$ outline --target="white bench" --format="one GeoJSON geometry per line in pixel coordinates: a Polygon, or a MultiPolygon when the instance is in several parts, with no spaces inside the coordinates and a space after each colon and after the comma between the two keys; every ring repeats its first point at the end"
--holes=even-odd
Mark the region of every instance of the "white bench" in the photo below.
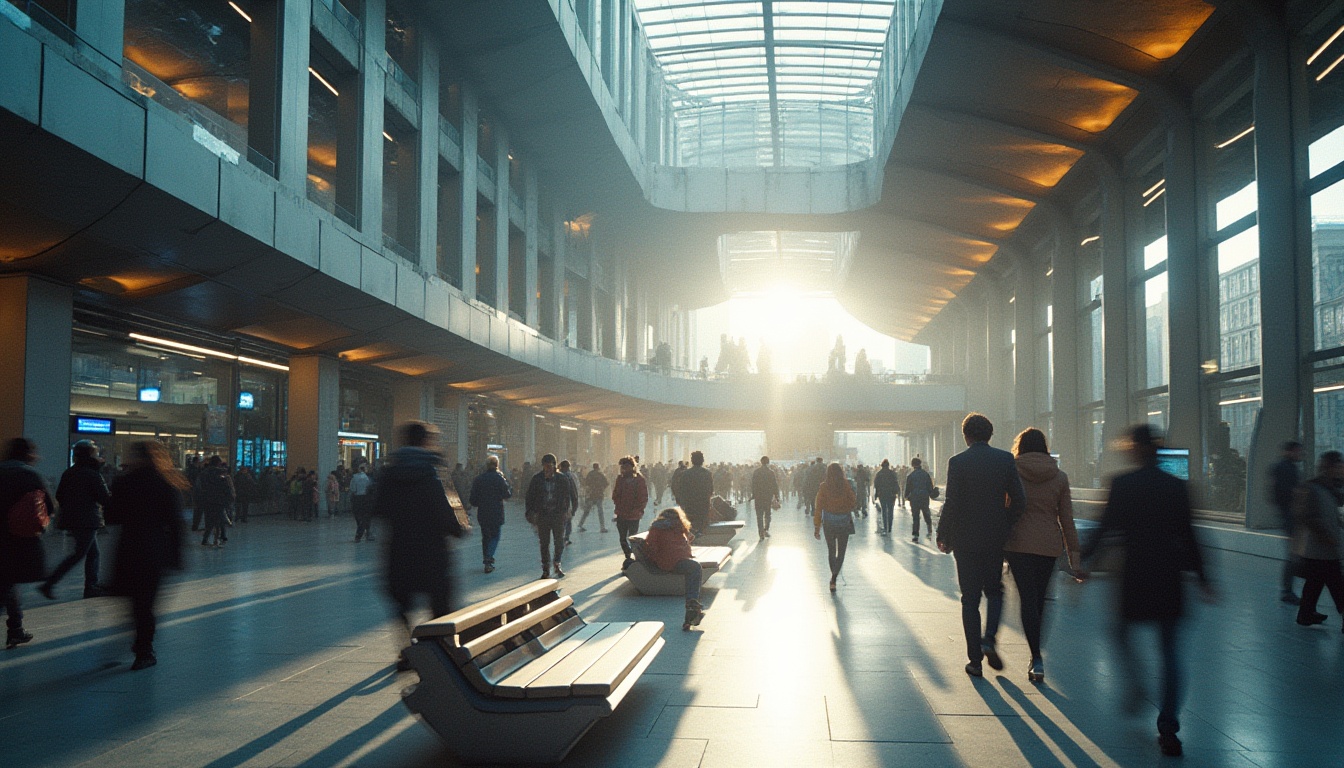
{"type": "Polygon", "coordinates": [[[421,680],[402,691],[403,702],[441,736],[453,756],[466,763],[559,763],[592,725],[615,710],[664,645],[662,622],[585,622],[576,614],[571,597],[559,595],[557,580],[536,581],[416,627],[404,655],[421,680]]]}
{"type": "MultiPolygon", "coordinates": [[[[653,596],[681,596],[685,594],[685,579],[683,575],[662,570],[644,555],[644,546],[648,533],[642,532],[629,537],[635,560],[622,573],[641,594],[653,596]]],[[[701,581],[702,585],[711,576],[721,570],[731,557],[732,549],[726,546],[691,546],[691,555],[701,566],[701,581]]]]}
{"type": "Polygon", "coordinates": [[[705,529],[695,540],[696,545],[705,547],[728,546],[732,538],[746,526],[746,522],[739,520],[727,520],[708,524],[705,529]]]}

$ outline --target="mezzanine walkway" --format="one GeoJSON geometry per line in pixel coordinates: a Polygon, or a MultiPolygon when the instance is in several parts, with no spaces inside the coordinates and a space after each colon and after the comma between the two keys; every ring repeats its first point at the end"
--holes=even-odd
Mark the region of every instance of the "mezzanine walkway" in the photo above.
{"type": "MultiPolygon", "coordinates": [[[[1109,584],[1058,584],[1047,644],[1047,683],[1039,689],[1025,682],[1025,653],[1011,588],[1001,649],[1009,668],[976,681],[965,676],[953,560],[904,536],[879,537],[862,520],[837,597],[826,592],[825,553],[799,512],[785,505],[765,546],[751,532],[738,538],[730,567],[707,584],[708,615],[699,632],[680,632],[681,599],[640,597],[619,576],[614,533],[576,532],[565,587],[584,616],[597,620],[666,620],[668,645],[615,715],[597,725],[571,754],[566,766],[1058,766],[1158,764],[1151,705],[1132,718],[1119,710],[1119,675],[1142,674],[1154,692],[1153,671],[1119,670],[1106,642],[1109,584]]],[[[14,766],[421,766],[451,766],[434,735],[405,711],[397,694],[415,675],[393,673],[394,636],[379,586],[376,547],[352,542],[349,516],[306,524],[264,517],[234,528],[226,550],[204,550],[193,538],[190,565],[161,606],[158,667],[132,674],[123,604],[112,599],[46,601],[24,587],[33,644],[0,654],[0,764],[14,766]]],[[[1184,766],[1337,766],[1344,763],[1339,731],[1344,708],[1344,643],[1334,611],[1327,626],[1304,630],[1292,624],[1292,609],[1275,601],[1278,563],[1241,554],[1211,552],[1224,602],[1196,609],[1185,639],[1190,688],[1183,717],[1184,766]]],[[[496,574],[484,576],[477,567],[478,540],[469,538],[458,551],[464,601],[482,598],[537,576],[535,539],[512,507],[496,574]]],[[[77,596],[79,575],[73,572],[59,590],[77,596]]],[[[909,516],[898,511],[898,530],[907,531],[909,516]]]]}

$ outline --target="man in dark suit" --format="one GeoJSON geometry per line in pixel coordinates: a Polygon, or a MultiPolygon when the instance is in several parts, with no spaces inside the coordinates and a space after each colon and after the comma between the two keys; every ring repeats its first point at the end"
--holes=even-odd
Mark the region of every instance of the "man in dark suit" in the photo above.
{"type": "Polygon", "coordinates": [[[1297,567],[1296,559],[1290,550],[1294,535],[1294,522],[1293,507],[1294,493],[1301,481],[1298,465],[1304,458],[1304,446],[1296,440],[1290,440],[1283,445],[1281,459],[1272,466],[1270,471],[1272,499],[1274,505],[1280,515],[1289,544],[1289,553],[1285,560],[1281,577],[1281,601],[1296,606],[1300,601],[1294,589],[1294,578],[1297,567]]]}
{"type": "Polygon", "coordinates": [[[949,460],[945,496],[937,532],[937,543],[940,550],[954,553],[961,592],[962,617],[969,661],[965,669],[972,676],[982,676],[982,658],[997,670],[1004,668],[994,645],[1003,603],[1002,570],[1003,548],[1012,527],[1025,508],[1025,494],[1013,457],[1009,452],[993,448],[988,443],[993,433],[992,422],[982,414],[972,412],[962,421],[962,433],[969,448],[949,460]],[[983,636],[981,632],[980,603],[982,593],[988,602],[983,636]]]}

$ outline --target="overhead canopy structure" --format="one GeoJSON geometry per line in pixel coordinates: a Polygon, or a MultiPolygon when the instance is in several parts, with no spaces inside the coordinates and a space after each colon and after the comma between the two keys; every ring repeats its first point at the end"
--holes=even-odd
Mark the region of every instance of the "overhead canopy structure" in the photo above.
{"type": "Polygon", "coordinates": [[[785,289],[794,294],[833,295],[842,287],[858,242],[858,232],[819,232],[761,231],[724,234],[719,241],[720,266],[725,288],[733,295],[746,295],[785,289]]]}

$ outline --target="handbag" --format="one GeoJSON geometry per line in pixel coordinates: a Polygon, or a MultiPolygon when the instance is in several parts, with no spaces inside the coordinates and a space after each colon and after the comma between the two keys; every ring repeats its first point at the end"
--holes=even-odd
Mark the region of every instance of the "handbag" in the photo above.
{"type": "Polygon", "coordinates": [[[854,535],[856,531],[852,515],[848,513],[835,514],[827,512],[823,512],[822,517],[822,524],[827,533],[834,535],[854,535]]]}

